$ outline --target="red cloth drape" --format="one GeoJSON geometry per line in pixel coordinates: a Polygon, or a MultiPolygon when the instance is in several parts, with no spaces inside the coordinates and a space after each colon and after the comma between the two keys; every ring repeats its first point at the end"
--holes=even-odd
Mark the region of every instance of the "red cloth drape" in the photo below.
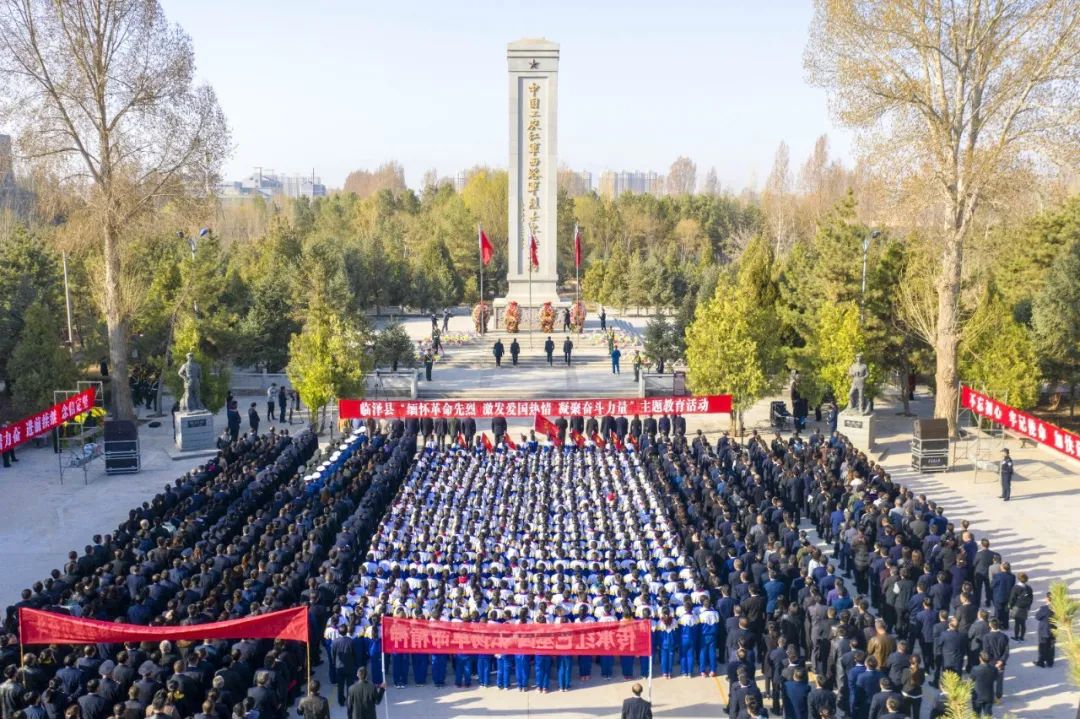
{"type": "Polygon", "coordinates": [[[19,608],[20,642],[25,645],[44,644],[90,644],[104,642],[219,639],[259,639],[264,638],[308,641],[307,611],[305,607],[297,607],[262,615],[220,622],[186,626],[151,627],[79,618],[61,614],[26,608],[19,608]]]}
{"type": "Polygon", "coordinates": [[[557,624],[514,624],[446,622],[385,617],[382,623],[382,650],[388,653],[473,654],[505,654],[647,656],[651,654],[651,625],[647,620],[557,624]]]}

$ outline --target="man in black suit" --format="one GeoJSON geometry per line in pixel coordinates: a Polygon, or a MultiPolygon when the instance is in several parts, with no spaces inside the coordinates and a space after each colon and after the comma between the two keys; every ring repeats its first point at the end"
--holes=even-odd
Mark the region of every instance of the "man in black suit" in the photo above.
{"type": "Polygon", "coordinates": [[[573,343],[568,336],[563,343],[563,351],[565,363],[569,367],[571,364],[571,360],[573,347],[573,343]]]}
{"type": "Polygon", "coordinates": [[[81,715],[82,719],[106,719],[109,715],[111,707],[107,699],[98,693],[99,683],[97,679],[92,679],[87,682],[86,687],[87,694],[78,698],[77,703],[81,711],[81,715]]]}
{"type": "Polygon", "coordinates": [[[990,656],[984,652],[980,654],[980,664],[972,669],[971,676],[974,683],[972,698],[972,704],[977,716],[991,716],[995,695],[995,690],[999,668],[990,663],[990,656]]]}
{"type": "Polygon", "coordinates": [[[546,355],[548,365],[553,367],[553,354],[555,349],[555,345],[550,335],[545,342],[544,346],[544,350],[546,355]]]}
{"type": "Polygon", "coordinates": [[[962,674],[968,649],[967,636],[958,631],[958,622],[956,617],[950,617],[948,625],[948,629],[941,634],[938,640],[939,644],[937,653],[941,658],[941,667],[943,671],[952,671],[958,674],[962,674]]]}
{"type": "Polygon", "coordinates": [[[624,700],[622,708],[621,719],[652,719],[651,703],[641,698],[641,694],[643,690],[641,683],[635,683],[631,688],[633,696],[624,700]]]}
{"type": "MultiPolygon", "coordinates": [[[[476,422],[474,417],[467,417],[462,420],[460,429],[466,440],[467,444],[471,446],[473,438],[476,433],[476,422]]],[[[496,437],[501,439],[501,434],[496,437]]]]}
{"type": "Polygon", "coordinates": [[[348,719],[376,719],[376,712],[375,708],[382,700],[385,689],[385,683],[376,686],[369,681],[367,667],[360,667],[357,672],[357,681],[349,690],[346,704],[348,713],[348,719]]]}
{"type": "Polygon", "coordinates": [[[565,443],[569,424],[565,417],[560,416],[554,421],[557,428],[557,435],[561,443],[565,443]]]}
{"type": "Polygon", "coordinates": [[[657,420],[650,414],[643,422],[643,429],[644,433],[653,436],[657,434],[658,428],[657,420]]]}
{"type": "Polygon", "coordinates": [[[1036,611],[1035,618],[1038,623],[1037,635],[1038,641],[1038,658],[1034,665],[1044,668],[1049,668],[1053,667],[1055,655],[1055,638],[1053,624],[1053,612],[1049,604],[1049,593],[1045,598],[1046,603],[1036,611]]]}
{"type": "Polygon", "coordinates": [[[495,437],[501,439],[507,430],[507,422],[505,417],[498,416],[492,418],[491,423],[492,432],[495,437]]]}

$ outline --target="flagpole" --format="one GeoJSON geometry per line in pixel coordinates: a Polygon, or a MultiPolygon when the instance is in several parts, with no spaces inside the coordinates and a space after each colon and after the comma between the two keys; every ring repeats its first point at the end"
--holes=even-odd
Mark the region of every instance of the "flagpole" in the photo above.
{"type": "Polygon", "coordinates": [[[532,325],[533,315],[532,286],[533,263],[532,260],[532,251],[530,246],[528,285],[529,289],[529,310],[528,315],[529,337],[529,346],[531,350],[533,346],[533,329],[532,325]]]}
{"type": "Polygon", "coordinates": [[[482,235],[482,228],[478,222],[478,250],[480,253],[481,264],[480,269],[480,281],[479,285],[480,301],[480,310],[481,314],[480,321],[480,334],[483,335],[486,331],[486,324],[484,316],[485,307],[484,306],[484,292],[483,287],[484,273],[483,250],[481,239],[482,235]]]}

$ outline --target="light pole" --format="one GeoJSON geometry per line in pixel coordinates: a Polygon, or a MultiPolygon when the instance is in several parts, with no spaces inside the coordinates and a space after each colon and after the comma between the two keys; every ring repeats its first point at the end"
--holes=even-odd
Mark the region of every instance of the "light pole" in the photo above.
{"type": "Polygon", "coordinates": [[[868,252],[871,240],[875,239],[882,233],[878,230],[872,230],[868,235],[864,237],[862,247],[863,251],[862,258],[862,273],[860,303],[860,326],[864,324],[865,310],[865,302],[867,274],[868,252]]]}

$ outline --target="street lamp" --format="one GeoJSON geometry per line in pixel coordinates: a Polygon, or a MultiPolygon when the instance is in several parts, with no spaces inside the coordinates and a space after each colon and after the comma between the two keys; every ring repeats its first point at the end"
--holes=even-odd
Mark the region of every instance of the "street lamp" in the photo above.
{"type": "Polygon", "coordinates": [[[882,233],[878,230],[872,230],[868,235],[864,237],[862,245],[863,252],[862,257],[862,274],[860,304],[860,325],[864,324],[867,271],[868,251],[870,246],[871,240],[876,239],[882,233]]]}

